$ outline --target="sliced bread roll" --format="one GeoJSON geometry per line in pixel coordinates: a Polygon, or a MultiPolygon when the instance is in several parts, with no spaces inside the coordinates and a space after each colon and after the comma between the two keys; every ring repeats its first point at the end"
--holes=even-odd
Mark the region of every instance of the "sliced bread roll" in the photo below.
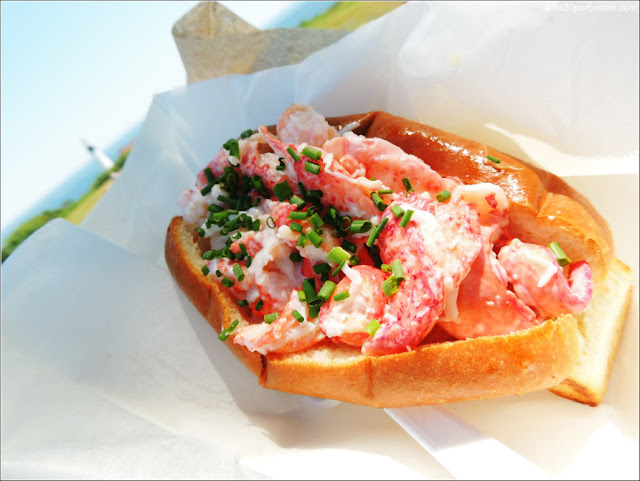
{"type": "MultiPolygon", "coordinates": [[[[579,350],[577,321],[573,315],[565,315],[525,331],[505,336],[496,336],[460,341],[429,342],[429,337],[418,349],[405,353],[372,357],[364,356],[359,349],[327,341],[299,353],[263,355],[233,343],[233,332],[224,344],[253,372],[264,387],[304,395],[326,398],[384,408],[444,403],[473,399],[490,398],[544,389],[558,384],[572,372],[579,350]]],[[[209,276],[203,276],[201,269],[204,249],[200,247],[193,225],[188,224],[180,217],[174,217],[168,229],[165,248],[167,264],[177,283],[194,305],[218,333],[237,319],[240,327],[247,324],[248,313],[237,306],[236,301],[209,276]]]]}
{"type": "MultiPolygon", "coordinates": [[[[414,350],[397,354],[366,356],[358,349],[325,340],[312,348],[292,354],[260,354],[233,343],[233,332],[224,343],[257,377],[262,386],[283,391],[380,407],[394,407],[446,403],[472,399],[483,399],[547,389],[567,398],[595,406],[602,401],[629,300],[631,271],[615,258],[611,233],[606,222],[585,198],[556,176],[488,147],[421,124],[380,112],[371,112],[326,120],[338,130],[348,125],[357,134],[385,139],[423,160],[442,175],[456,177],[465,183],[492,182],[502,187],[512,203],[509,212],[510,231],[523,241],[544,245],[559,240],[571,260],[588,260],[594,274],[594,295],[590,308],[577,315],[566,314],[531,328],[506,335],[454,340],[436,329],[414,350]],[[487,155],[499,159],[499,163],[487,160],[487,155]]],[[[221,288],[213,277],[202,275],[204,247],[194,231],[195,227],[176,216],[168,227],[165,249],[167,264],[179,286],[217,332],[229,327],[235,319],[242,326],[248,324],[249,312],[238,306],[228,292],[221,288]]]]}

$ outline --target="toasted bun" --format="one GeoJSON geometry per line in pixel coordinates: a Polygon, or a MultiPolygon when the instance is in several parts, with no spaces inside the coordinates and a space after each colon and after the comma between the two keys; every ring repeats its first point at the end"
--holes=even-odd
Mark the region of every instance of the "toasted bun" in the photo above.
{"type": "MultiPolygon", "coordinates": [[[[261,386],[288,392],[379,407],[416,406],[504,396],[551,388],[559,395],[595,406],[602,400],[628,300],[631,276],[628,268],[615,259],[610,228],[587,200],[558,177],[491,148],[430,127],[380,112],[326,119],[337,129],[357,121],[356,134],[386,139],[422,159],[442,175],[457,177],[465,183],[492,182],[502,187],[511,201],[509,216],[511,232],[524,241],[545,245],[558,240],[572,260],[588,260],[594,272],[595,294],[591,307],[579,315],[564,315],[528,329],[507,335],[454,340],[436,328],[414,351],[374,357],[364,356],[359,349],[324,341],[310,349],[292,354],[259,354],[233,343],[233,333],[224,344],[257,376],[261,386]],[[488,154],[500,158],[500,164],[482,161],[488,154]],[[464,146],[455,151],[450,146],[464,146]],[[599,367],[594,376],[592,366],[599,367]]],[[[211,277],[201,273],[203,248],[192,226],[176,216],[168,227],[165,250],[167,264],[178,285],[216,331],[220,332],[236,319],[246,326],[248,315],[211,277]]]]}

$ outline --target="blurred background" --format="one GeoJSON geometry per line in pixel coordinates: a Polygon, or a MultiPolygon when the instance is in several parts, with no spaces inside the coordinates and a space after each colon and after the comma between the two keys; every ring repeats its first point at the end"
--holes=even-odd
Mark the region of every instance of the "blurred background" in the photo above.
{"type": "MultiPolygon", "coordinates": [[[[143,122],[154,95],[186,84],[186,74],[171,31],[174,24],[200,2],[190,1],[61,2],[1,2],[1,191],[2,261],[27,237],[51,218],[62,217],[78,224],[114,181],[143,122]]],[[[305,2],[283,1],[221,1],[224,6],[249,23],[262,30],[280,27],[327,28],[351,31],[399,6],[404,2],[305,2]]]]}

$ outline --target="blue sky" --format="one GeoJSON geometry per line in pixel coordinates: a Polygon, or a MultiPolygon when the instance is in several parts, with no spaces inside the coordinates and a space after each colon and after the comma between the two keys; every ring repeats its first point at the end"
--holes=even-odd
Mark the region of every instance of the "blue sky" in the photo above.
{"type": "MultiPolygon", "coordinates": [[[[22,213],[90,160],[82,143],[83,139],[103,149],[144,120],[154,94],[185,85],[184,69],[171,33],[172,25],[199,2],[192,1],[176,2],[1,2],[1,164],[2,228],[11,223],[22,213]]],[[[306,2],[235,1],[222,3],[247,21],[260,28],[286,25],[286,17],[306,2]]]]}

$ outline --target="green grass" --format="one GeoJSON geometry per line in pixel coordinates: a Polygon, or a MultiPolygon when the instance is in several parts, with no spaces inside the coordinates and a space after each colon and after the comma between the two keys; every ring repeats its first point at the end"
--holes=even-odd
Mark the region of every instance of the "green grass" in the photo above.
{"type": "MultiPolygon", "coordinates": [[[[64,218],[78,225],[95,205],[113,182],[110,176],[111,172],[118,172],[123,166],[128,154],[128,149],[118,159],[114,168],[99,175],[93,185],[85,195],[76,201],[68,201],[58,209],[45,211],[24,223],[13,232],[2,247],[2,262],[30,235],[51,220],[60,217],[64,218]]],[[[403,2],[339,2],[324,13],[311,20],[300,23],[300,28],[333,29],[353,31],[362,25],[382,16],[405,3],[403,2]]]]}
{"type": "Polygon", "coordinates": [[[111,174],[121,170],[128,156],[129,152],[127,148],[120,156],[111,169],[106,170],[98,176],[91,187],[86,194],[76,201],[67,201],[60,208],[52,210],[46,210],[42,213],[30,219],[21,225],[7,237],[7,239],[2,247],[2,262],[27,238],[41,227],[50,221],[56,218],[64,218],[78,225],[91,210],[113,182],[111,174]]]}
{"type": "Polygon", "coordinates": [[[15,230],[7,239],[5,243],[2,247],[2,262],[27,238],[34,232],[51,220],[59,217],[63,217],[72,207],[70,202],[59,209],[51,210],[47,210],[27,221],[15,230]]]}
{"type": "Polygon", "coordinates": [[[300,28],[329,29],[333,29],[353,31],[364,24],[376,19],[386,14],[406,2],[364,2],[339,2],[322,14],[311,20],[300,23],[300,28]]]}
{"type": "Polygon", "coordinates": [[[64,217],[69,221],[77,225],[82,221],[113,183],[113,179],[110,178],[97,188],[86,194],[64,217]]]}

